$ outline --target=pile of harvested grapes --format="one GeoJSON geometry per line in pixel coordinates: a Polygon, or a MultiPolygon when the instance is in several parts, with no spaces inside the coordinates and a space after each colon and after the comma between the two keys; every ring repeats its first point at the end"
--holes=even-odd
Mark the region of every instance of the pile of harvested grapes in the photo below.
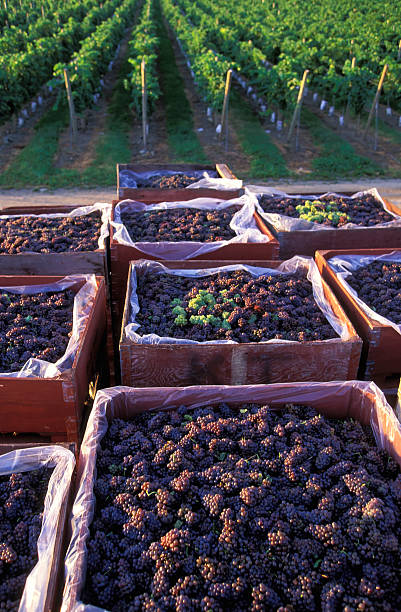
{"type": "Polygon", "coordinates": [[[55,363],[65,352],[72,329],[74,294],[72,290],[19,295],[0,289],[0,372],[13,372],[19,370],[27,360],[32,357],[55,363]]]}
{"type": "Polygon", "coordinates": [[[380,315],[389,319],[397,324],[401,324],[401,263],[386,261],[374,261],[356,270],[346,279],[349,284],[357,293],[359,298],[380,315]]]}
{"type": "Polygon", "coordinates": [[[260,196],[259,202],[264,212],[284,215],[295,218],[300,218],[334,227],[340,227],[348,223],[366,227],[388,222],[396,219],[386,211],[380,201],[371,194],[366,194],[357,198],[352,199],[339,196],[324,196],[312,201],[297,198],[285,197],[273,197],[266,195],[260,196]],[[305,206],[311,210],[310,215],[305,215],[305,206]],[[307,206],[306,202],[311,202],[307,206]]]}
{"type": "Polygon", "coordinates": [[[46,468],[41,468],[29,472],[17,473],[6,476],[0,476],[0,609],[10,612],[17,612],[27,576],[38,561],[37,541],[42,525],[44,502],[52,469],[46,468]]]}
{"type": "Polygon", "coordinates": [[[187,410],[184,406],[175,411],[148,412],[131,421],[113,420],[97,454],[97,478],[94,485],[96,504],[88,542],[88,568],[83,601],[116,612],[153,610],[170,611],[287,611],[342,610],[389,611],[401,609],[401,477],[397,464],[383,451],[377,449],[370,433],[354,420],[329,420],[306,406],[286,406],[282,413],[261,405],[245,404],[235,408],[223,404],[187,410]]]}
{"type": "Polygon", "coordinates": [[[238,211],[238,207],[231,206],[220,210],[204,210],[189,208],[162,210],[154,210],[146,212],[138,212],[123,210],[121,214],[121,220],[133,241],[146,241],[151,242],[166,241],[171,242],[186,241],[212,242],[232,239],[236,234],[229,226],[234,214],[238,211]]]}
{"type": "Polygon", "coordinates": [[[140,324],[139,333],[143,335],[153,333],[164,336],[202,341],[222,339],[240,342],[256,342],[278,339],[298,341],[318,340],[339,337],[315,302],[311,284],[304,273],[253,276],[247,271],[220,272],[203,278],[191,278],[154,273],[150,270],[139,273],[137,291],[140,309],[135,321],[140,324]]]}
{"type": "Polygon", "coordinates": [[[204,177],[188,174],[178,173],[171,175],[155,175],[147,179],[140,179],[136,178],[137,187],[140,188],[169,189],[175,189],[184,188],[198,181],[204,177]]]}
{"type": "Polygon", "coordinates": [[[0,218],[0,254],[15,254],[25,252],[32,252],[43,253],[73,251],[92,251],[97,249],[102,223],[101,214],[98,210],[87,215],[80,216],[55,218],[22,216],[18,217],[0,218]]]}

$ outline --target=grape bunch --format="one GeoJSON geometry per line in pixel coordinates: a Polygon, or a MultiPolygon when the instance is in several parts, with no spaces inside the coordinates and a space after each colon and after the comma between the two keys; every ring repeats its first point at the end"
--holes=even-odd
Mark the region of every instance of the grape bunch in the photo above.
{"type": "Polygon", "coordinates": [[[0,254],[16,254],[26,252],[45,253],[75,251],[93,251],[99,248],[98,243],[102,223],[100,211],[96,211],[90,214],[71,217],[67,216],[54,218],[46,217],[23,216],[4,218],[0,218],[0,254]]]}
{"type": "Polygon", "coordinates": [[[18,371],[28,359],[33,358],[41,359],[50,362],[55,362],[64,354],[72,331],[73,309],[75,293],[69,290],[54,292],[44,292],[33,294],[15,294],[8,291],[0,290],[0,372],[11,372],[18,371]]]}
{"type": "Polygon", "coordinates": [[[121,214],[121,220],[133,241],[154,242],[166,241],[171,242],[187,241],[210,242],[229,240],[236,235],[229,225],[234,214],[238,211],[238,207],[231,206],[224,209],[206,210],[187,208],[144,211],[130,211],[124,208],[121,214]]]}
{"type": "Polygon", "coordinates": [[[361,300],[365,302],[368,306],[380,315],[389,319],[397,324],[401,324],[401,263],[388,261],[374,261],[369,264],[358,268],[346,279],[349,284],[357,293],[361,300]]]}
{"type": "Polygon", "coordinates": [[[350,222],[363,228],[394,221],[395,217],[386,211],[380,201],[371,194],[365,194],[356,198],[347,198],[340,196],[323,196],[313,201],[290,197],[274,197],[267,195],[260,196],[259,201],[264,212],[284,215],[294,218],[299,218],[333,227],[341,227],[350,222]]]}
{"type": "Polygon", "coordinates": [[[29,472],[0,476],[0,610],[11,612],[17,612],[27,576],[37,562],[38,557],[37,546],[37,540],[41,529],[43,513],[44,502],[52,469],[46,468],[41,468],[29,472]]]}
{"type": "Polygon", "coordinates": [[[256,404],[230,405],[226,403],[140,414],[133,420],[112,419],[97,455],[96,505],[88,543],[88,569],[82,601],[116,612],[127,610],[193,611],[204,610],[260,611],[359,610],[389,611],[401,609],[401,477],[399,467],[386,452],[378,449],[369,430],[353,420],[330,420],[306,406],[286,406],[281,412],[256,404]]]}
{"type": "Polygon", "coordinates": [[[304,272],[272,275],[266,274],[254,277],[247,271],[240,270],[229,272],[222,271],[206,277],[194,278],[175,276],[167,274],[155,274],[151,271],[145,271],[138,275],[137,291],[140,309],[135,319],[140,324],[139,333],[190,339],[200,341],[224,339],[239,342],[257,342],[275,339],[282,339],[302,342],[335,338],[337,334],[315,301],[311,284],[304,272]]]}

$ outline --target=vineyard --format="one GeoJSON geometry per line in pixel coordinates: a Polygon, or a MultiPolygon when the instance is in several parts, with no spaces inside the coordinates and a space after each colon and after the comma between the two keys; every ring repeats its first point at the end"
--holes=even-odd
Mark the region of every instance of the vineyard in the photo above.
{"type": "Polygon", "coordinates": [[[4,187],[31,185],[55,186],[113,184],[115,163],[135,160],[213,162],[216,157],[225,158],[237,174],[254,178],[333,178],[369,176],[401,177],[401,51],[400,32],[401,8],[398,3],[362,1],[356,10],[349,1],[335,6],[332,0],[307,4],[285,0],[215,4],[208,0],[109,0],[102,3],[52,0],[9,2],[2,0],[0,18],[0,185],[4,187]],[[232,78],[228,96],[228,117],[222,115],[228,72],[232,78]]]}

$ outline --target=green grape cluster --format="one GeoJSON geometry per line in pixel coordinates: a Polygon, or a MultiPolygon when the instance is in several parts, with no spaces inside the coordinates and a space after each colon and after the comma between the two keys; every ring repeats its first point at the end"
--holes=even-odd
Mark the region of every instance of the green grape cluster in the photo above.
{"type": "Polygon", "coordinates": [[[202,306],[211,307],[215,305],[216,301],[213,295],[205,290],[200,289],[197,296],[188,301],[188,307],[198,311],[202,306]]]}
{"type": "MultiPolygon", "coordinates": [[[[215,316],[213,313],[214,306],[216,305],[216,300],[212,293],[202,289],[201,288],[196,296],[189,300],[188,307],[198,313],[190,316],[188,321],[188,313],[182,304],[182,300],[176,298],[169,304],[172,308],[172,312],[176,317],[173,323],[178,326],[186,326],[188,323],[194,325],[210,325],[214,327],[229,330],[231,326],[228,320],[230,314],[229,310],[221,312],[221,316],[215,316]],[[205,309],[209,311],[207,314],[198,314],[202,308],[204,313],[205,309]]],[[[221,291],[223,299],[223,303],[234,307],[235,303],[234,299],[225,297],[227,290],[221,291]]]]}
{"type": "Polygon", "coordinates": [[[328,224],[337,227],[341,223],[348,222],[352,219],[344,212],[340,211],[335,201],[325,202],[318,200],[307,200],[302,204],[296,205],[296,211],[298,212],[299,218],[312,222],[323,224],[328,224]]]}

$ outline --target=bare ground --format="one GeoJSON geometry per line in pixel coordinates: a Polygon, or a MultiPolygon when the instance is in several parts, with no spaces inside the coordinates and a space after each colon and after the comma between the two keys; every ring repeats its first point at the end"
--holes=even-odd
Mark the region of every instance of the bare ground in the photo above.
{"type": "MultiPolygon", "coordinates": [[[[35,113],[31,109],[31,102],[24,107],[28,112],[28,117],[22,116],[22,110],[2,125],[0,127],[0,173],[5,171],[11,164],[18,155],[29,143],[34,134],[35,126],[39,120],[55,101],[56,97],[54,94],[50,94],[42,88],[38,95],[42,95],[43,100],[42,105],[37,105],[35,113]],[[18,128],[18,117],[22,117],[24,121],[24,125],[18,128]]],[[[37,96],[31,101],[37,101],[37,96]]]]}
{"type": "Polygon", "coordinates": [[[58,151],[54,163],[56,167],[83,170],[92,164],[96,154],[96,146],[105,129],[107,118],[107,109],[119,76],[120,68],[126,53],[131,31],[131,28],[121,42],[119,53],[113,61],[113,66],[111,70],[107,72],[103,78],[104,82],[104,86],[101,96],[97,105],[85,111],[80,119],[80,124],[76,141],[72,147],[70,128],[64,130],[59,139],[58,151]]]}

